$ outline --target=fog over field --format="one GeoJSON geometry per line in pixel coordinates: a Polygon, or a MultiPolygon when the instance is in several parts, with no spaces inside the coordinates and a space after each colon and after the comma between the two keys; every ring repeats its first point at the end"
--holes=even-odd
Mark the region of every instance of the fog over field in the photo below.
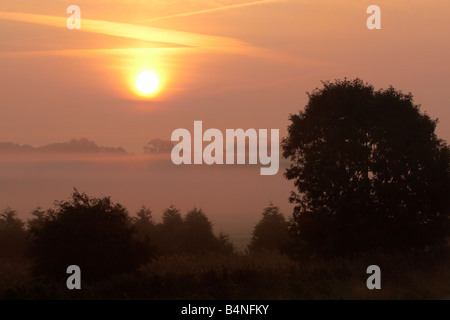
{"type": "Polygon", "coordinates": [[[159,154],[130,154],[119,148],[106,149],[86,140],[78,140],[78,145],[65,143],[37,148],[12,146],[6,151],[6,144],[2,144],[0,163],[0,208],[10,207],[18,211],[20,218],[29,218],[31,210],[39,206],[44,209],[51,208],[55,200],[65,200],[69,198],[74,188],[93,196],[111,196],[112,200],[125,206],[132,216],[143,205],[151,209],[155,220],[159,221],[163,210],[171,205],[178,207],[184,213],[195,207],[202,208],[214,224],[214,231],[230,234],[231,240],[241,249],[248,244],[254,226],[260,218],[264,208],[271,202],[280,207],[287,218],[292,212],[292,207],[287,200],[292,187],[291,183],[284,179],[283,174],[286,163],[281,161],[279,173],[272,176],[260,176],[260,165],[175,165],[171,162],[169,153],[159,154]]]}

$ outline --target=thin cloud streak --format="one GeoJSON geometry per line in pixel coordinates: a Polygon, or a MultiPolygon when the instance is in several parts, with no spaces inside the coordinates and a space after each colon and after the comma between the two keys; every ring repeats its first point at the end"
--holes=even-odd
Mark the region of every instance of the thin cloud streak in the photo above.
{"type": "Polygon", "coordinates": [[[169,54],[185,52],[191,52],[199,51],[199,48],[185,47],[171,47],[157,48],[153,47],[151,48],[115,48],[93,49],[78,49],[56,50],[21,51],[0,52],[0,57],[25,56],[62,56],[81,56],[104,55],[111,55],[124,56],[128,55],[132,56],[154,54],[169,54]]]}
{"type": "Polygon", "coordinates": [[[245,7],[258,5],[262,4],[269,3],[279,2],[279,0],[258,0],[260,1],[249,2],[238,4],[230,5],[214,8],[207,9],[196,11],[183,13],[164,16],[158,17],[142,20],[139,22],[147,22],[156,21],[174,18],[191,16],[214,12],[240,8],[245,7]]]}

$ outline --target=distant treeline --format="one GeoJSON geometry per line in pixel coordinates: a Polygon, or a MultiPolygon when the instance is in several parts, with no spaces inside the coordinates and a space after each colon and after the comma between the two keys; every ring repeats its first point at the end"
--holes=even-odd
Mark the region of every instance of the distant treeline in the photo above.
{"type": "Polygon", "coordinates": [[[10,142],[0,142],[0,153],[14,153],[12,154],[19,153],[76,153],[85,154],[102,153],[123,154],[127,154],[127,152],[124,148],[120,147],[110,147],[98,146],[96,143],[85,138],[79,139],[73,139],[68,142],[48,144],[40,147],[35,147],[28,145],[22,145],[10,142]]]}

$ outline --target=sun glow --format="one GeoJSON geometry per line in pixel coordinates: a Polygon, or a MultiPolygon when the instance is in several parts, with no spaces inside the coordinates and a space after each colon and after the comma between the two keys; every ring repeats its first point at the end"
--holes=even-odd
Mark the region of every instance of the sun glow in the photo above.
{"type": "Polygon", "coordinates": [[[136,90],[143,95],[151,95],[156,93],[159,87],[160,83],[158,76],[153,72],[149,71],[142,71],[137,77],[135,82],[136,86],[136,90]]]}

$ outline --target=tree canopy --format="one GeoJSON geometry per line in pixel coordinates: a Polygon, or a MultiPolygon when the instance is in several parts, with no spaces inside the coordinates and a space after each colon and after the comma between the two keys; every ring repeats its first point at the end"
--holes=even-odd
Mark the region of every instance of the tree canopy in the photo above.
{"type": "Polygon", "coordinates": [[[173,206],[164,210],[161,223],[156,225],[155,236],[155,243],[159,253],[163,255],[182,254],[226,253],[224,254],[232,253],[234,248],[227,235],[222,233],[217,236],[214,233],[212,224],[204,212],[200,209],[195,208],[182,216],[179,210],[173,206]]]}
{"type": "Polygon", "coordinates": [[[135,270],[141,264],[150,260],[153,253],[147,242],[143,242],[136,240],[127,210],[121,205],[112,202],[109,197],[99,198],[91,198],[86,195],[75,190],[70,201],[61,201],[56,203],[57,209],[46,211],[44,215],[38,214],[39,223],[30,223],[30,229],[33,239],[30,254],[34,264],[34,271],[39,274],[65,277],[66,268],[70,265],[78,265],[82,270],[85,279],[111,275],[135,270]]]}
{"type": "Polygon", "coordinates": [[[443,244],[449,233],[449,201],[450,197],[449,149],[445,141],[438,139],[435,133],[437,121],[420,111],[420,106],[414,104],[412,95],[403,93],[393,88],[376,90],[370,85],[359,79],[351,80],[346,79],[323,83],[323,87],[308,94],[310,100],[303,111],[291,116],[287,135],[282,144],[284,157],[290,159],[291,164],[285,173],[286,179],[293,180],[296,189],[291,194],[290,201],[296,204],[291,225],[295,237],[317,252],[325,254],[349,254],[370,250],[397,250],[443,244]]]}
{"type": "Polygon", "coordinates": [[[280,251],[284,249],[288,241],[288,224],[285,218],[278,208],[272,204],[271,204],[263,210],[262,217],[260,221],[256,225],[253,231],[251,241],[249,245],[249,250],[252,251],[265,250],[280,251]]]}

